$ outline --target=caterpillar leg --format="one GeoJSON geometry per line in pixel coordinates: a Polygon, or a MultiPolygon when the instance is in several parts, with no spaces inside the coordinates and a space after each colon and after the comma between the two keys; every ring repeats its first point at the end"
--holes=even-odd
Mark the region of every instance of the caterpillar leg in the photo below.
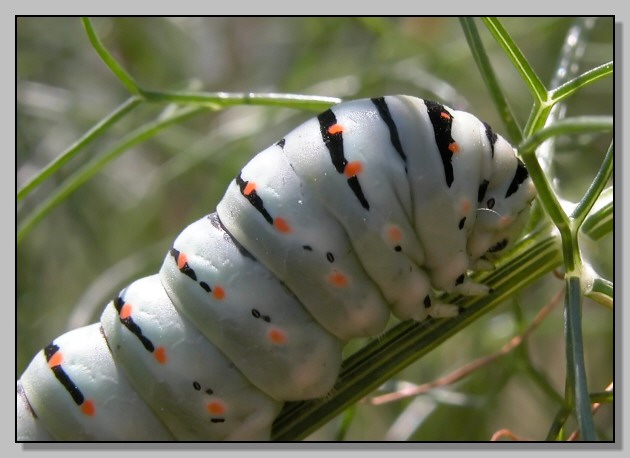
{"type": "Polygon", "coordinates": [[[423,321],[429,317],[438,318],[451,318],[457,316],[459,313],[459,307],[455,305],[451,304],[438,302],[432,295],[427,295],[424,300],[422,307],[417,308],[411,319],[418,321],[423,321]]]}
{"type": "Polygon", "coordinates": [[[465,296],[481,296],[486,295],[490,293],[490,289],[487,285],[480,283],[474,281],[466,277],[463,282],[454,288],[454,292],[458,293],[465,296]]]}
{"type": "Polygon", "coordinates": [[[443,303],[436,303],[430,308],[428,312],[431,317],[436,318],[451,318],[459,315],[459,307],[455,305],[451,304],[443,303]]]}

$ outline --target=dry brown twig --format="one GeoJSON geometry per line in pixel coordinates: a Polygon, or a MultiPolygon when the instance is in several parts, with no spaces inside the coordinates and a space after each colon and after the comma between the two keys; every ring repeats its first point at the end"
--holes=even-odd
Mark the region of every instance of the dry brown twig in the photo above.
{"type": "Polygon", "coordinates": [[[491,441],[498,441],[504,437],[509,439],[513,441],[520,442],[528,441],[531,439],[526,439],[516,435],[511,430],[507,429],[502,429],[500,430],[495,432],[492,436],[490,440],[491,441]]]}

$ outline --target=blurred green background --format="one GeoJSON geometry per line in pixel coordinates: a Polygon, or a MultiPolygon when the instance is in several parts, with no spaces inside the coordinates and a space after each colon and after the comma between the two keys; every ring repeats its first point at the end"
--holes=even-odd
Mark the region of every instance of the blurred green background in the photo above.
{"type": "MultiPolygon", "coordinates": [[[[314,113],[280,108],[244,106],[200,114],[163,132],[121,156],[54,210],[17,247],[17,335],[16,380],[35,353],[53,338],[68,330],[97,320],[106,302],[132,279],[157,272],[169,244],[187,224],[214,210],[226,187],[250,157],[278,139],[314,113]]],[[[506,132],[472,58],[458,20],[450,17],[358,18],[102,18],[92,20],[104,44],[143,87],[158,90],[187,90],[294,93],[354,98],[403,93],[436,100],[473,113],[502,133],[506,132]]],[[[347,440],[488,440],[495,431],[506,427],[524,438],[543,439],[559,407],[548,388],[563,396],[565,371],[562,307],[561,303],[528,342],[529,360],[513,353],[456,384],[408,401],[376,407],[359,403],[347,435],[347,440]]],[[[17,188],[128,97],[128,93],[95,53],[78,18],[27,18],[17,19],[17,188]]],[[[421,384],[440,377],[478,357],[492,353],[521,330],[519,320],[527,322],[564,284],[550,274],[519,298],[519,306],[507,303],[402,372],[399,379],[421,384]]],[[[503,18],[503,23],[545,83],[553,78],[565,36],[576,18],[503,18]]],[[[611,138],[588,136],[559,141],[554,180],[566,199],[579,200],[595,174],[611,138]]],[[[588,301],[584,305],[584,337],[590,391],[601,391],[613,380],[613,313],[588,301]]],[[[18,222],[84,162],[113,145],[132,130],[160,116],[169,106],[149,103],[134,112],[18,206],[18,222]]],[[[481,23],[477,22],[490,58],[520,124],[525,123],[533,100],[515,69],[481,23]]],[[[612,78],[599,81],[569,100],[568,114],[612,114],[614,100],[612,78]]],[[[613,59],[613,19],[600,17],[590,34],[582,71],[613,59]]],[[[612,280],[612,238],[592,248],[599,271],[612,280]]],[[[595,418],[602,437],[612,438],[612,408],[606,405],[595,418]]],[[[334,440],[340,421],[334,421],[310,437],[317,440],[334,440]]]]}

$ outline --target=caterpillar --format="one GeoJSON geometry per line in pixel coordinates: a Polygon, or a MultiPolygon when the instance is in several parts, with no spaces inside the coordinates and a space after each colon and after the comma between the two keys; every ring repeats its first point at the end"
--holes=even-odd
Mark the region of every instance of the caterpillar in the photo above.
{"type": "Polygon", "coordinates": [[[167,440],[269,440],[272,423],[284,402],[322,397],[330,393],[340,370],[342,349],[352,338],[376,336],[385,329],[391,314],[404,321],[457,316],[457,306],[440,302],[437,291],[476,295],[492,293],[488,287],[469,278],[468,271],[490,269],[493,261],[515,241],[527,221],[535,190],[532,180],[510,144],[474,115],[427,100],[400,95],[343,102],[312,118],[251,159],[230,184],[214,212],[185,227],[168,250],[159,273],[131,283],[106,306],[99,323],[64,333],[38,353],[17,382],[17,437],[18,441],[167,440]]]}

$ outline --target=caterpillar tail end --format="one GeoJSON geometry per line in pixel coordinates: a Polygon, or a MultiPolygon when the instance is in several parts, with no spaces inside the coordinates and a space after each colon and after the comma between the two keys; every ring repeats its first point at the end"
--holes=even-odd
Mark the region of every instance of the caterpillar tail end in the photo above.
{"type": "Polygon", "coordinates": [[[42,425],[32,408],[25,394],[20,381],[18,379],[16,393],[17,397],[16,404],[16,442],[49,442],[55,440],[42,425]]]}

